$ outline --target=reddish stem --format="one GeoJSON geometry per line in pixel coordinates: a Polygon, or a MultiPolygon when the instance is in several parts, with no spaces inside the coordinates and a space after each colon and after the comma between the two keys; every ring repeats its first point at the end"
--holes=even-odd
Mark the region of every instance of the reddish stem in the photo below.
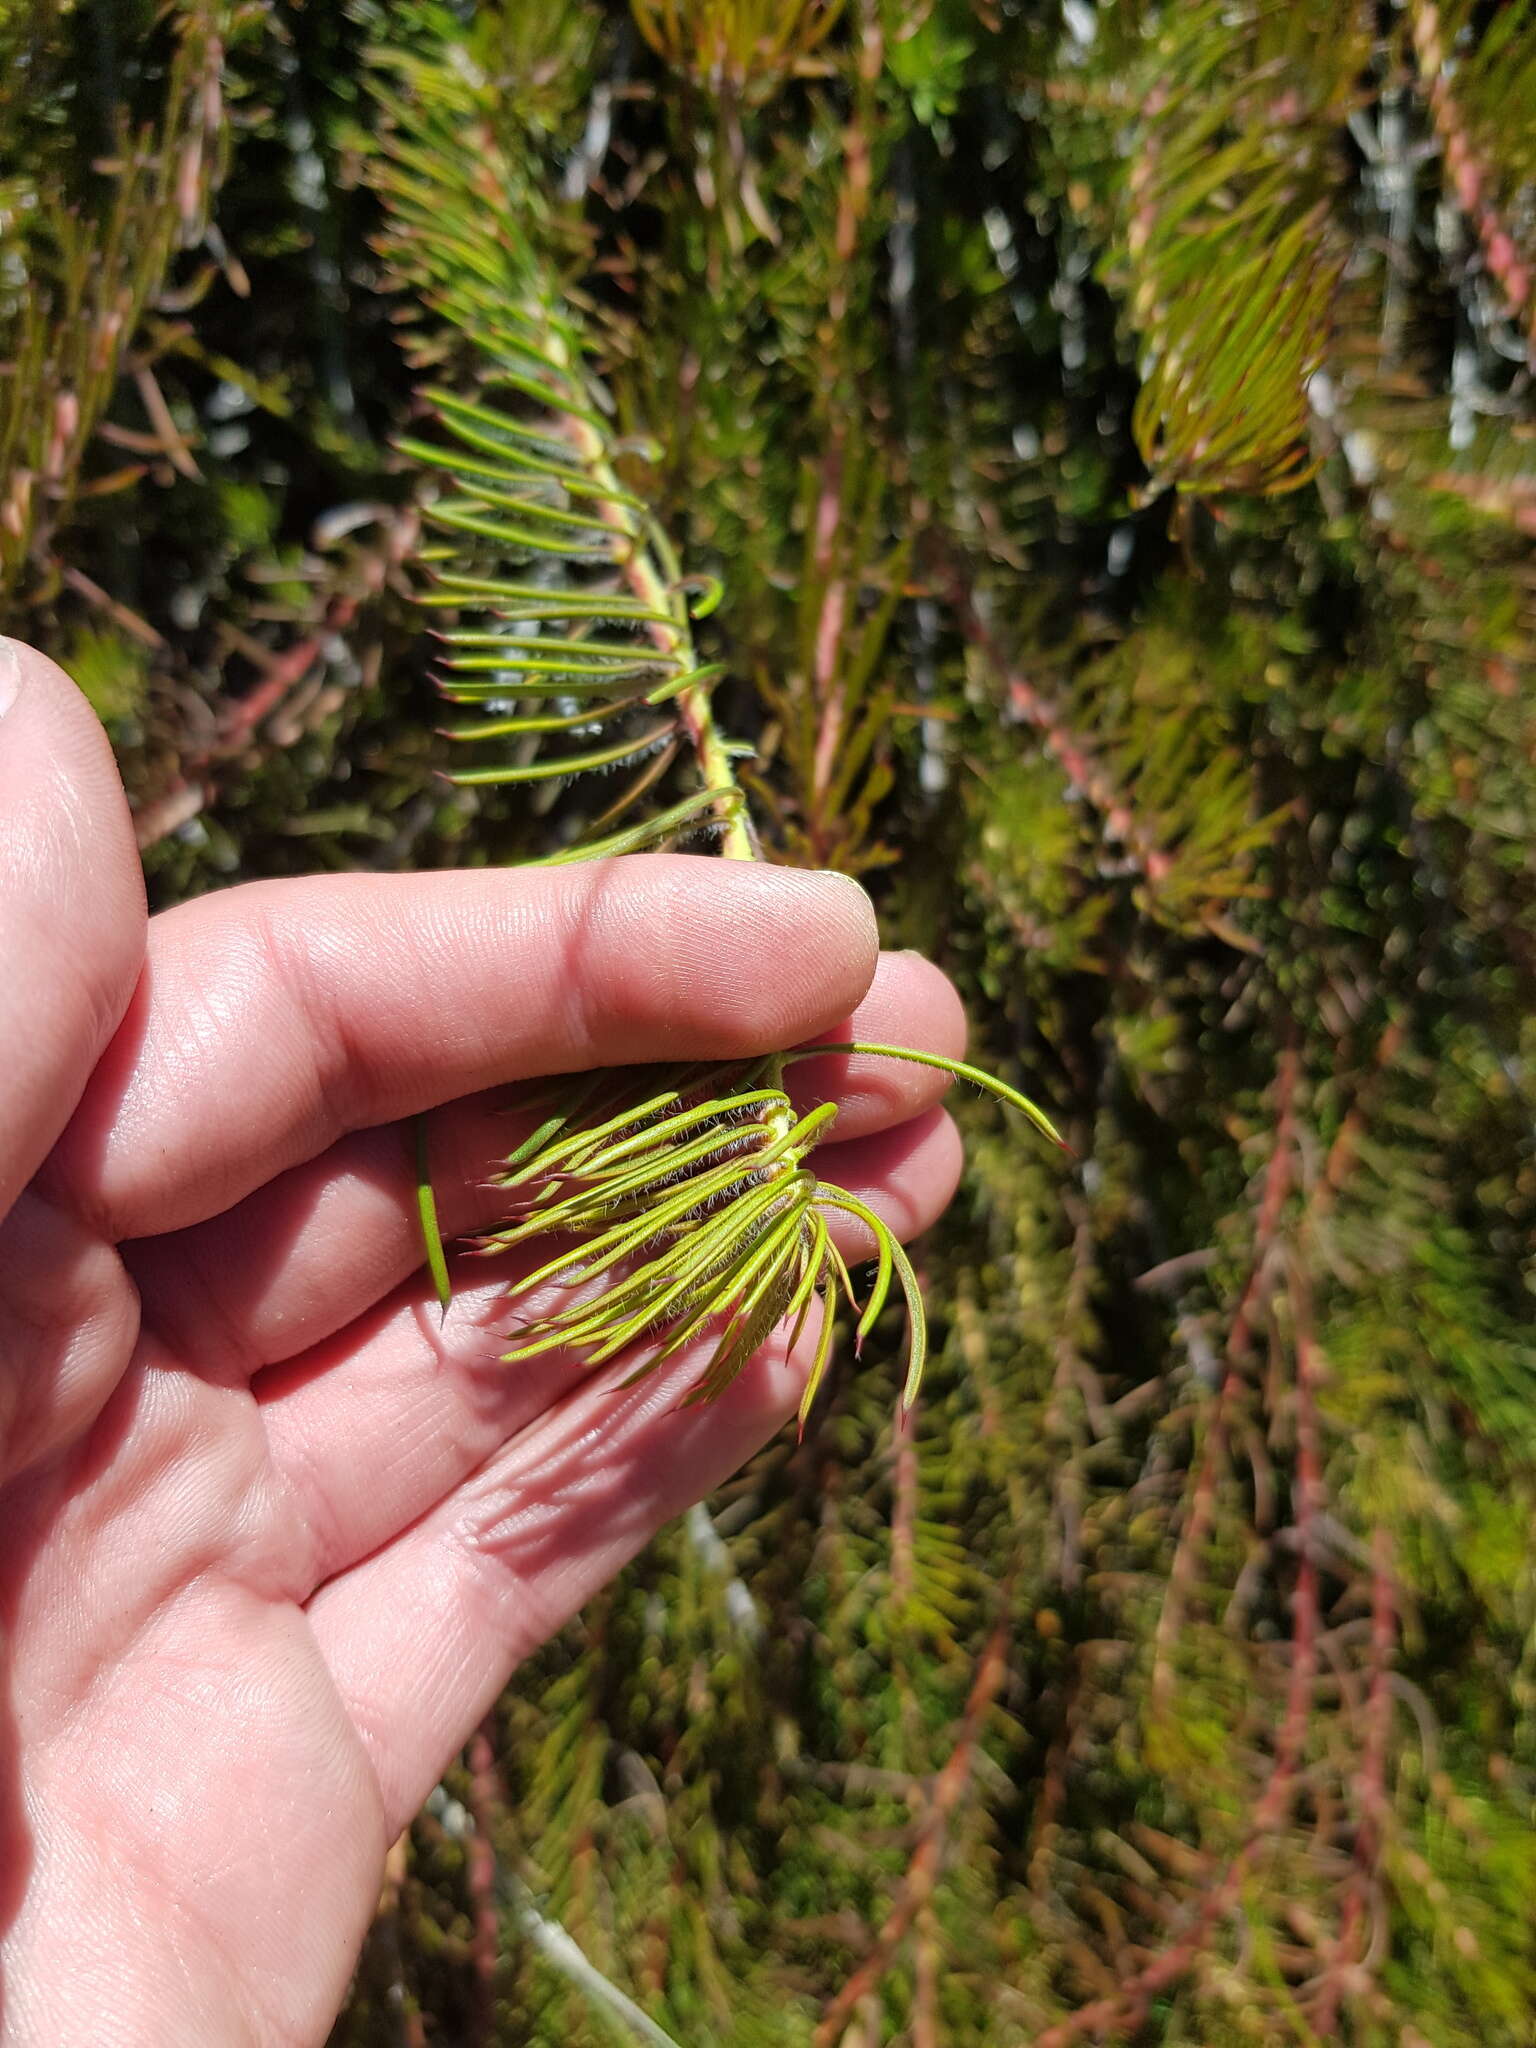
{"type": "Polygon", "coordinates": [[[813,2037],[813,2048],[832,2048],[864,2000],[876,1991],[894,1955],[920,1912],[932,1898],[942,1867],[950,1822],[969,1784],[982,1728],[1006,1677],[1010,1629],[1007,1607],[1011,1586],[1002,1588],[1003,1609],[978,1662],[955,1745],[933,1782],[928,1811],[917,1846],[870,1953],[827,2006],[813,2037]]]}

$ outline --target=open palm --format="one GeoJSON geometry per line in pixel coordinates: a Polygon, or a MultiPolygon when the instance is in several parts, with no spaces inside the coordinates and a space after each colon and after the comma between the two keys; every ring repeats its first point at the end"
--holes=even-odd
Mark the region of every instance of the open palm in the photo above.
{"type": "MultiPolygon", "coordinates": [[[[447,1231],[490,1221],[486,1166],[513,1141],[507,1082],[618,1061],[735,1055],[848,1032],[957,1055],[962,1023],[948,983],[911,955],[879,959],[868,903],[842,880],[663,855],[563,870],[254,883],[146,921],[126,805],[96,721],[57,669],[0,642],[0,896],[0,1958],[0,2038],[18,2043],[290,2043],[324,2039],[376,1898],[386,1849],[512,1669],[663,1523],[722,1478],[784,1421],[798,1397],[798,1363],[772,1342],[718,1405],[679,1411],[699,1350],[624,1391],[621,1368],[581,1379],[566,1360],[500,1366],[506,1310],[483,1262],[456,1273],[457,1300],[441,1326],[421,1264],[402,1118],[432,1106],[433,1170],[447,1231]]],[[[841,1099],[835,1176],[907,1233],[928,1223],[952,1191],[959,1153],[934,1071],[830,1058],[799,1069],[801,1090],[841,1099]]]]}

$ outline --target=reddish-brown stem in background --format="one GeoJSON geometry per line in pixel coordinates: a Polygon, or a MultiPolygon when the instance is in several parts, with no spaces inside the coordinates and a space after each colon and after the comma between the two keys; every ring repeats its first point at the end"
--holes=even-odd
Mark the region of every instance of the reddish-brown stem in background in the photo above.
{"type": "Polygon", "coordinates": [[[812,684],[820,717],[812,770],[811,800],[818,810],[836,771],[843,729],[843,699],[837,676],[838,652],[847,607],[847,579],[832,572],[833,551],[841,515],[843,460],[841,438],[834,438],[824,457],[816,512],[814,566],[824,588],[814,641],[812,684]]]}
{"type": "MultiPolygon", "coordinates": [[[[1298,1557],[1287,1695],[1273,1763],[1246,1837],[1219,1882],[1208,1890],[1192,1928],[1116,1993],[1086,2005],[1038,2037],[1033,2048],[1067,2048],[1085,2035],[1127,2030],[1140,2023],[1154,1998],[1182,1978],[1200,1960],[1218,1923],[1233,1909],[1253,1855],[1282,1822],[1293,1796],[1316,1686],[1319,1651],[1318,1523],[1325,1503],[1317,1396],[1321,1372],[1311,1325],[1310,1288],[1301,1262],[1291,1262],[1288,1291],[1294,1327],[1296,1462],[1294,1520],[1298,1557]]],[[[1281,1217],[1290,1189],[1294,1162],[1294,1097],[1300,1070],[1294,1048],[1287,1048],[1276,1077],[1276,1137],[1261,1193],[1253,1262],[1229,1332],[1226,1373],[1213,1416],[1188,1518],[1171,1574],[1156,1638],[1163,1659],[1154,1671],[1153,1692],[1165,1705],[1172,1675],[1168,1657],[1214,1506],[1217,1455],[1225,1437],[1225,1410],[1244,1378],[1259,1315],[1269,1293],[1281,1217]]],[[[1396,1603],[1389,1540],[1380,1530],[1373,1540],[1370,1672],[1365,1746],[1357,1782],[1354,1863],[1333,1958],[1318,1987],[1314,2025],[1319,2039],[1333,2038],[1340,1998],[1359,1959],[1361,1929],[1376,1882],[1387,1810],[1385,1780],[1391,1716],[1391,1661],[1396,1638],[1396,1603]]],[[[1325,1213],[1338,1198],[1356,1162],[1365,1113],[1364,1089],[1336,1132],[1303,1222],[1325,1213]]],[[[1394,1020],[1379,1040],[1371,1079],[1387,1070],[1403,1040],[1403,1026],[1394,1020]]]]}
{"type": "Polygon", "coordinates": [[[842,329],[848,306],[847,274],[857,251],[860,228],[868,209],[872,177],[872,157],[868,130],[874,95],[885,61],[883,24],[878,9],[867,0],[860,9],[859,50],[854,105],[843,135],[844,174],[839,190],[834,245],[836,265],[828,297],[827,322],[830,330],[842,329]]]}
{"type": "Polygon", "coordinates": [[[1067,1779],[1083,1686],[1086,1651],[1080,1644],[1072,1656],[1064,1687],[1058,1727],[1046,1755],[1028,1841],[1026,1878],[1030,1891],[1042,1908],[1058,1911],[1053,1893],[1051,1856],[1066,1801],[1067,1779]]]}
{"type": "Polygon", "coordinates": [[[147,621],[125,604],[114,598],[93,579],[72,565],[61,563],[58,568],[61,580],[94,608],[110,618],[122,631],[154,651],[164,651],[166,644],[163,636],[147,621]]]}
{"type": "Polygon", "coordinates": [[[1391,1541],[1388,1532],[1379,1528],[1373,1534],[1369,1681],[1366,1705],[1366,1740],[1355,1788],[1356,1825],[1353,1857],[1335,1955],[1319,1987],[1312,2023],[1322,2040],[1334,2038],[1339,2005],[1349,1975],[1361,1971],[1366,1911],[1376,1887],[1388,1812],[1385,1784],[1392,1711],[1391,1666],[1396,1646],[1397,1620],[1391,1541]]]}
{"type": "MultiPolygon", "coordinates": [[[[319,623],[284,651],[267,657],[261,680],[241,697],[224,700],[210,736],[183,756],[178,776],[169,786],[134,812],[136,839],[142,852],[194,819],[215,799],[220,770],[248,749],[259,726],[304,683],[325,655],[329,641],[353,626],[363,605],[380,591],[408,553],[414,538],[414,517],[407,515],[391,520],[379,545],[347,568],[347,587],[333,590],[319,623]]],[[[252,659],[260,659],[263,650],[252,647],[252,659]]]]}
{"type": "Polygon", "coordinates": [[[1386,1026],[1377,1045],[1370,1073],[1362,1083],[1349,1109],[1341,1121],[1328,1151],[1320,1177],[1307,1205],[1307,1215],[1310,1220],[1326,1215],[1342,1192],[1357,1159],[1371,1093],[1383,1073],[1389,1070],[1404,1041],[1405,1029],[1401,1021],[1394,1019],[1386,1026]]]}
{"type": "Polygon", "coordinates": [[[968,586],[957,574],[950,577],[947,595],[964,637],[979,652],[1005,689],[1008,705],[1014,715],[1039,732],[1045,746],[1101,819],[1106,838],[1113,839],[1148,882],[1155,886],[1172,871],[1172,857],[1139,820],[1125,793],[1119,790],[1090,747],[1070,726],[1060,708],[1014,668],[977,608],[968,586]]]}
{"type": "Polygon", "coordinates": [[[875,1990],[918,1914],[932,1897],[942,1866],[950,1822],[969,1784],[982,1729],[1006,1677],[1011,1629],[1008,1608],[1012,1590],[1011,1579],[999,1590],[1003,1608],[979,1659],[954,1746],[935,1778],[919,1841],[870,1953],[826,2007],[813,2037],[814,2048],[832,2048],[865,1998],[875,1990]]]}
{"type": "Polygon", "coordinates": [[[914,1989],[910,2034],[913,2048],[943,2048],[939,2005],[939,1987],[943,1951],[937,1919],[930,1904],[922,1909],[918,1917],[915,1951],[914,1989]]]}
{"type": "Polygon", "coordinates": [[[1316,1531],[1324,1500],[1321,1440],[1317,1401],[1319,1370],[1311,1323],[1310,1288],[1299,1262],[1292,1262],[1289,1291],[1294,1326],[1296,1435],[1294,1522],[1299,1558],[1293,1613],[1292,1660],[1286,1726],[1282,1733],[1277,1764],[1293,1771],[1300,1755],[1316,1675],[1319,1590],[1316,1531]]]}
{"type": "Polygon", "coordinates": [[[1170,1703],[1173,1679],[1172,1652],[1214,1509],[1218,1468],[1226,1446],[1228,1409],[1243,1381],[1252,1346],[1255,1320],[1270,1285],[1272,1256],[1283,1209],[1291,1186],[1294,1156],[1294,1102],[1300,1062],[1294,1045],[1281,1054],[1275,1086],[1275,1138],[1266,1172],[1255,1226],[1253,1255],[1247,1280],[1233,1316],[1226,1347],[1226,1369],[1209,1424],[1187,1516],[1174,1557],[1154,1639],[1154,1663],[1151,1692],[1154,1711],[1165,1712],[1170,1703]]]}
{"type": "Polygon", "coordinates": [[[1487,271],[1499,287],[1510,318],[1529,329],[1536,314],[1536,276],[1519,251],[1505,219],[1492,197],[1493,178],[1474,145],[1448,80],[1439,9],[1431,0],[1409,0],[1407,11],[1416,63],[1427,97],[1431,120],[1442,148],[1447,181],[1457,203],[1476,234],[1487,271]]]}
{"type": "Polygon", "coordinates": [[[1086,2034],[1102,2035],[1113,2029],[1124,2031],[1140,2024],[1155,1997],[1182,1978],[1206,1950],[1213,1931],[1233,1909],[1253,1855],[1281,1824],[1291,1803],[1310,1719],[1316,1679],[1319,1600],[1315,1526],[1323,1495],[1315,1404],[1315,1360],[1304,1305],[1298,1316],[1296,1338],[1297,1474],[1295,1513],[1299,1562],[1294,1596],[1290,1668],[1285,1705],[1270,1773],[1253,1813],[1248,1833],[1220,1880],[1207,1891],[1192,1927],[1182,1938],[1154,1958],[1119,1992],[1086,2005],[1037,2037],[1033,2048],[1066,2048],[1086,2034]]]}
{"type": "Polygon", "coordinates": [[[500,1942],[496,1861],[492,1837],[495,1814],[504,1806],[504,1794],[495,1758],[493,1717],[488,1717],[471,1737],[465,1757],[469,1776],[469,1809],[474,1825],[466,1841],[466,1882],[472,1909],[471,1959],[474,1977],[474,1995],[468,2048],[479,2048],[493,2039],[495,2018],[495,1986],[500,1942]]]}
{"type": "Polygon", "coordinates": [[[327,608],[323,625],[305,636],[274,661],[259,684],[243,696],[227,703],[209,740],[185,758],[180,775],[171,787],[135,812],[135,837],[142,852],[197,817],[215,797],[217,768],[243,752],[257,726],[305,679],[322,655],[329,638],[353,624],[359,604],[358,596],[347,595],[335,597],[327,608]]]}

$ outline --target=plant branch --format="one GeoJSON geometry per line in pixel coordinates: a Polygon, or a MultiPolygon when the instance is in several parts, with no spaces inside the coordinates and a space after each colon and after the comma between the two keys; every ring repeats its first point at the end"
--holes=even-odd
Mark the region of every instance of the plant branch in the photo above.
{"type": "Polygon", "coordinates": [[[1003,1608],[978,1661],[955,1744],[933,1783],[931,1800],[915,1852],[869,1954],[826,2007],[813,2036],[814,2048],[832,2048],[860,2004],[876,1989],[915,1919],[931,1899],[942,1868],[950,1823],[970,1781],[980,1734],[1007,1675],[1011,1624],[1007,1610],[1012,1588],[1011,1577],[998,1591],[1003,1608]]]}
{"type": "Polygon", "coordinates": [[[1447,68],[1439,8],[1430,0],[1407,0],[1408,20],[1419,76],[1426,92],[1431,120],[1442,148],[1448,181],[1457,203],[1475,232],[1488,272],[1499,286],[1510,318],[1529,330],[1536,310],[1536,282],[1492,196],[1493,180],[1489,167],[1477,151],[1453,93],[1447,68]]]}

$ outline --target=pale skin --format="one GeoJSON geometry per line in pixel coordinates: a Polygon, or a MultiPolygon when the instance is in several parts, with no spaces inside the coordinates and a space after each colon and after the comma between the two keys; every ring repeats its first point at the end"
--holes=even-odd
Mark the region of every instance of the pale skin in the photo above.
{"type": "MultiPolygon", "coordinates": [[[[455,1306],[440,1326],[413,1214],[409,1119],[427,1109],[444,1229],[459,1233],[495,1218],[486,1169],[515,1140],[517,1081],[619,1061],[722,1057],[850,1036],[960,1056],[964,1024],[950,984],[914,955],[880,955],[868,900],[844,880],[664,854],[557,871],[337,877],[242,885],[147,921],[127,807],[100,727],[64,675],[34,652],[0,641],[0,1324],[0,2041],[22,2047],[321,2043],[334,2017],[375,1903],[387,1850],[517,1665],[664,1524],[728,1475],[792,1416],[808,1359],[771,1340],[725,1398],[706,1409],[678,1407],[708,1352],[685,1354],[628,1391],[620,1367],[584,1377],[566,1360],[499,1365],[507,1312],[484,1262],[454,1261],[455,1306]]],[[[824,1170],[910,1236],[938,1215],[960,1170],[940,1072],[891,1062],[829,1057],[794,1070],[799,1097],[843,1104],[824,1170]]]]}

